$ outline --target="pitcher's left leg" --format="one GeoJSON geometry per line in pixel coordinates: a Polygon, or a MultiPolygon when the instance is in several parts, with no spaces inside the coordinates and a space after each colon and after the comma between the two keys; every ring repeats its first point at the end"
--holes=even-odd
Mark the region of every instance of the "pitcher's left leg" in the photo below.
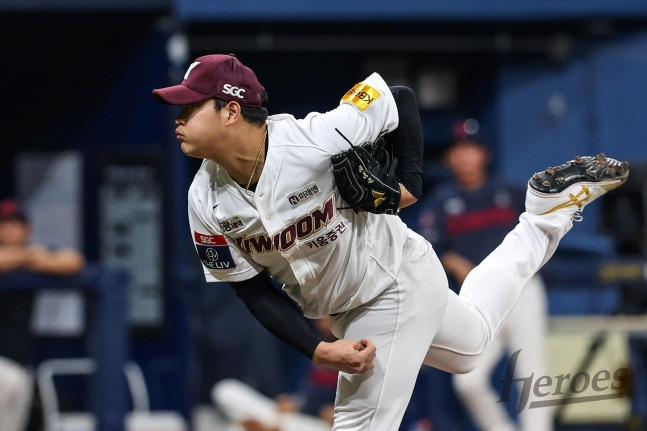
{"type": "Polygon", "coordinates": [[[581,211],[592,201],[623,184],[629,175],[629,168],[627,164],[600,154],[594,157],[580,157],[533,175],[529,181],[526,196],[526,211],[520,216],[519,223],[505,238],[499,246],[468,274],[461,288],[460,297],[450,294],[444,320],[425,358],[425,364],[451,372],[460,373],[468,372],[478,364],[479,357],[499,331],[504,320],[512,309],[523,287],[530,279],[554,253],[562,237],[571,229],[573,220],[579,220],[581,211]]]}

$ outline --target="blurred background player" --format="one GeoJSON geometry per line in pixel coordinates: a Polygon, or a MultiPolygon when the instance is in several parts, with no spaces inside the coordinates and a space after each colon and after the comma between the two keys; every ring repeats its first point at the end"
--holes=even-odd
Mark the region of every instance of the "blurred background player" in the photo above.
{"type": "Polygon", "coordinates": [[[0,202],[0,271],[4,272],[18,270],[25,270],[49,275],[70,276],[78,273],[85,267],[85,259],[78,251],[70,249],[49,250],[44,246],[30,243],[31,228],[27,217],[14,200],[10,199],[5,199],[0,202]]]}
{"type": "MultiPolygon", "coordinates": [[[[34,292],[10,292],[0,291],[0,431],[23,431],[27,425],[33,393],[32,374],[30,368],[32,362],[29,327],[34,292]]],[[[26,216],[13,199],[5,199],[0,202],[0,274],[15,271],[30,271],[48,275],[67,276],[79,273],[85,267],[85,260],[81,254],[74,250],[66,249],[51,251],[43,246],[30,244],[31,227],[26,216]]]]}
{"type": "MultiPolygon", "coordinates": [[[[489,173],[490,151],[484,141],[475,134],[467,133],[476,131],[477,124],[474,119],[458,122],[454,131],[454,139],[446,152],[444,161],[454,180],[439,186],[421,210],[419,225],[422,233],[434,246],[446,271],[452,280],[454,289],[459,290],[467,274],[501,243],[506,234],[516,225],[519,216],[524,210],[525,190],[489,173]]],[[[521,375],[546,375],[546,367],[544,342],[547,319],[547,305],[544,285],[538,274],[529,281],[493,343],[489,347],[480,365],[470,373],[453,375],[453,387],[480,430],[505,431],[517,428],[505,409],[505,404],[499,403],[500,395],[491,385],[492,373],[505,353],[511,354],[521,349],[515,370],[521,375]]],[[[521,430],[552,431],[552,413],[550,408],[526,409],[520,414],[521,430]]]]}
{"type": "MultiPolygon", "coordinates": [[[[231,430],[258,431],[324,431],[332,429],[333,413],[338,374],[336,370],[310,362],[302,387],[295,394],[281,394],[274,399],[269,398],[240,381],[232,379],[225,379],[215,385],[212,392],[213,402],[234,424],[231,430]]],[[[313,321],[317,330],[325,341],[334,341],[335,338],[330,329],[330,318],[321,318],[313,321]]]]}

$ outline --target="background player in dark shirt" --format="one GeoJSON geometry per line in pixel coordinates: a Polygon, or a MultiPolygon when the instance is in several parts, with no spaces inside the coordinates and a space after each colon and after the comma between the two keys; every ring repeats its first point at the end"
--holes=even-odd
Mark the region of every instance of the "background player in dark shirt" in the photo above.
{"type": "MultiPolygon", "coordinates": [[[[453,177],[453,181],[440,185],[422,210],[419,222],[422,234],[434,245],[446,271],[453,280],[454,289],[459,290],[467,274],[501,243],[506,234],[516,225],[519,216],[524,210],[525,190],[497,176],[489,174],[490,150],[484,141],[475,136],[456,136],[446,153],[445,162],[453,177]]],[[[547,312],[544,284],[538,274],[529,281],[496,338],[485,353],[483,362],[471,373],[452,376],[456,392],[480,429],[503,431],[517,429],[499,400],[500,396],[490,384],[491,374],[506,350],[510,355],[521,348],[516,370],[522,375],[529,375],[534,372],[542,376],[546,367],[544,342],[547,312]]],[[[543,431],[552,430],[552,411],[546,408],[523,411],[520,415],[521,429],[543,431]]]]}

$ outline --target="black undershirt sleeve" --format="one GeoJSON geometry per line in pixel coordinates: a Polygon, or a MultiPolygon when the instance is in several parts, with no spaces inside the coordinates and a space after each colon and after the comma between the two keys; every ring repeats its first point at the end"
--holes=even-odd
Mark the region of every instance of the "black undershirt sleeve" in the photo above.
{"type": "Polygon", "coordinates": [[[390,88],[397,106],[399,117],[399,124],[397,128],[383,137],[393,150],[393,155],[399,160],[396,169],[396,174],[399,180],[415,198],[419,199],[422,194],[422,171],[424,143],[421,123],[418,106],[415,94],[412,89],[404,86],[391,86],[390,88]]]}
{"type": "Polygon", "coordinates": [[[298,307],[285,295],[274,287],[265,270],[248,280],[229,283],[256,319],[270,332],[304,354],[307,358],[312,359],[316,348],[323,339],[310,327],[298,307]]]}

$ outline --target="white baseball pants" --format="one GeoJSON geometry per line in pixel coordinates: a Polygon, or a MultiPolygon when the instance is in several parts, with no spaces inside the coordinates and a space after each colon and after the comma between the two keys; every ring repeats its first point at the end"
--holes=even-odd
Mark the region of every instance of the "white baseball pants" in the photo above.
{"type": "MultiPolygon", "coordinates": [[[[212,390],[212,399],[215,405],[224,412],[226,416],[236,424],[248,419],[254,419],[269,427],[277,427],[282,431],[330,431],[331,426],[320,418],[296,412],[280,412],[276,401],[265,396],[243,382],[233,379],[224,379],[215,384],[212,390]]],[[[244,430],[242,426],[238,427],[234,426],[232,429],[244,430]]]]}
{"type": "Polygon", "coordinates": [[[553,254],[560,240],[573,225],[570,217],[557,213],[541,216],[523,213],[519,223],[484,261],[470,272],[463,285],[459,296],[449,289],[443,268],[428,242],[410,237],[405,244],[403,262],[393,284],[374,300],[353,310],[332,317],[331,328],[337,337],[352,339],[370,338],[378,348],[375,369],[359,374],[340,373],[338,384],[333,430],[358,430],[386,431],[397,430],[409,402],[421,363],[453,373],[467,373],[477,366],[486,347],[492,342],[506,317],[512,309],[523,287],[529,280],[553,254]]]}
{"type": "Polygon", "coordinates": [[[23,431],[26,426],[32,399],[33,385],[31,373],[17,363],[4,357],[0,357],[0,430],[5,431],[23,431]]]}

